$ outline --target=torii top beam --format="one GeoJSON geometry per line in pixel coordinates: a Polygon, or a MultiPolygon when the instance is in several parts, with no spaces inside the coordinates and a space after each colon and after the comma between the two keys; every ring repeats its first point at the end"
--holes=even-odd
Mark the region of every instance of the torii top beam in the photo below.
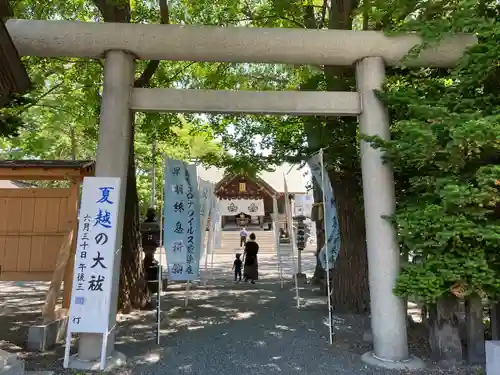
{"type": "MultiPolygon", "coordinates": [[[[221,62],[302,64],[348,66],[365,57],[382,57],[386,65],[394,67],[415,46],[421,44],[421,38],[414,34],[389,37],[378,31],[312,30],[286,28],[260,28],[135,24],[109,23],[93,23],[66,21],[12,20],[7,21],[7,28],[20,54],[26,56],[100,58],[109,50],[124,50],[133,53],[138,59],[159,60],[221,62]]],[[[414,59],[407,65],[417,67],[453,67],[467,48],[477,43],[475,35],[461,34],[443,40],[440,44],[421,53],[418,59],[414,59]]]]}

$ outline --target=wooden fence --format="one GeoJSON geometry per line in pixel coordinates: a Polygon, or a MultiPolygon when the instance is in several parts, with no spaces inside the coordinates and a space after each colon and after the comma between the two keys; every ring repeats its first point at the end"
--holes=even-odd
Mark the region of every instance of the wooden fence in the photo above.
{"type": "Polygon", "coordinates": [[[48,189],[38,188],[30,189],[0,189],[0,280],[17,281],[51,281],[62,242],[71,229],[71,222],[75,222],[75,211],[74,204],[68,203],[76,198],[72,196],[72,189],[64,188],[52,188],[48,189]]]}

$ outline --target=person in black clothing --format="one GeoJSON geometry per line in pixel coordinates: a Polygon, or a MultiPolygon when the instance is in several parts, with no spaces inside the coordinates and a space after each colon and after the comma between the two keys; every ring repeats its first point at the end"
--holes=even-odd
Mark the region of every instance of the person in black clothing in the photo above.
{"type": "Polygon", "coordinates": [[[234,275],[234,279],[237,283],[238,282],[242,280],[242,267],[243,263],[241,259],[240,260],[241,254],[237,253],[239,254],[236,254],[236,260],[235,258],[233,265],[234,275]]]}
{"type": "Polygon", "coordinates": [[[245,243],[244,262],[244,274],[245,282],[250,280],[252,284],[255,284],[255,280],[258,280],[258,262],[257,255],[259,250],[259,246],[256,241],[255,233],[250,233],[249,240],[245,243]]]}

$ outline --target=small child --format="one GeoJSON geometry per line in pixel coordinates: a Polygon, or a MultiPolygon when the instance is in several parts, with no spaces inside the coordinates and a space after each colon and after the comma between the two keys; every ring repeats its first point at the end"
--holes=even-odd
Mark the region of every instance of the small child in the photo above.
{"type": "Polygon", "coordinates": [[[234,270],[234,278],[235,282],[238,282],[242,280],[242,260],[240,259],[241,255],[242,254],[236,254],[236,258],[234,261],[232,269],[234,270]]]}

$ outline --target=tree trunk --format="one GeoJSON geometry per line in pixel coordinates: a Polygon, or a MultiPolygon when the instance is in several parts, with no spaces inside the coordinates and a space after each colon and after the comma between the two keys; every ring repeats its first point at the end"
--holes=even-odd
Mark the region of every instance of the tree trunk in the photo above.
{"type": "Polygon", "coordinates": [[[458,308],[458,300],[452,296],[446,296],[439,299],[437,303],[429,308],[429,320],[430,324],[429,341],[431,352],[434,358],[444,365],[454,365],[462,360],[463,356],[463,348],[460,333],[459,321],[456,315],[458,308]]]}
{"type": "MultiPolygon", "coordinates": [[[[136,171],[134,145],[134,119],[131,123],[132,131],[126,188],[125,212],[122,243],[119,298],[118,309],[124,312],[137,308],[143,308],[151,301],[143,269],[138,197],[136,179],[136,171]]],[[[131,8],[129,0],[93,0],[94,5],[98,8],[105,22],[130,23],[131,19],[131,8]]],[[[148,85],[159,65],[159,61],[152,59],[134,83],[134,87],[144,87],[148,85]]],[[[169,24],[169,12],[167,0],[159,0],[161,24],[169,24]]]]}
{"type": "Polygon", "coordinates": [[[150,297],[144,275],[142,257],[142,252],[139,216],[139,206],[137,190],[134,144],[134,125],[131,123],[132,131],[126,188],[125,212],[122,245],[120,278],[119,309],[125,313],[137,308],[144,308],[150,301],[150,297]]]}
{"type": "Polygon", "coordinates": [[[332,305],[337,312],[348,313],[364,313],[369,311],[370,302],[368,280],[368,265],[366,251],[366,239],[364,217],[361,200],[362,194],[362,189],[355,173],[345,172],[342,177],[330,172],[330,177],[337,202],[337,212],[341,233],[341,250],[332,274],[332,285],[333,289],[332,300],[332,305]]]}
{"type": "Polygon", "coordinates": [[[467,356],[467,360],[469,364],[484,364],[486,359],[485,346],[485,326],[483,321],[484,317],[484,311],[482,298],[477,294],[473,294],[465,299],[466,336],[465,334],[465,345],[467,356]]]}
{"type": "MultiPolygon", "coordinates": [[[[331,275],[333,291],[332,296],[332,305],[336,312],[364,313],[369,310],[369,294],[365,226],[362,205],[362,188],[357,176],[359,161],[356,144],[357,140],[356,125],[348,120],[329,117],[326,128],[320,124],[321,120],[312,118],[305,122],[305,130],[310,149],[318,149],[324,147],[330,142],[335,142],[331,148],[326,150],[327,154],[331,153],[341,164],[342,173],[329,173],[336,200],[341,236],[341,250],[331,275]]],[[[359,0],[333,0],[329,3],[324,1],[324,14],[328,13],[328,29],[336,29],[351,30],[354,10],[358,7],[359,0]]],[[[354,69],[349,67],[324,66],[324,75],[328,91],[351,91],[354,69]]],[[[312,6],[305,6],[303,19],[307,28],[317,28],[318,24],[312,6]]],[[[318,83],[311,78],[306,82],[302,82],[300,90],[318,90],[318,83]]],[[[317,263],[314,276],[317,281],[321,279],[320,274],[324,272],[317,263]]],[[[323,236],[318,235],[318,249],[322,247],[323,236]]]]}

